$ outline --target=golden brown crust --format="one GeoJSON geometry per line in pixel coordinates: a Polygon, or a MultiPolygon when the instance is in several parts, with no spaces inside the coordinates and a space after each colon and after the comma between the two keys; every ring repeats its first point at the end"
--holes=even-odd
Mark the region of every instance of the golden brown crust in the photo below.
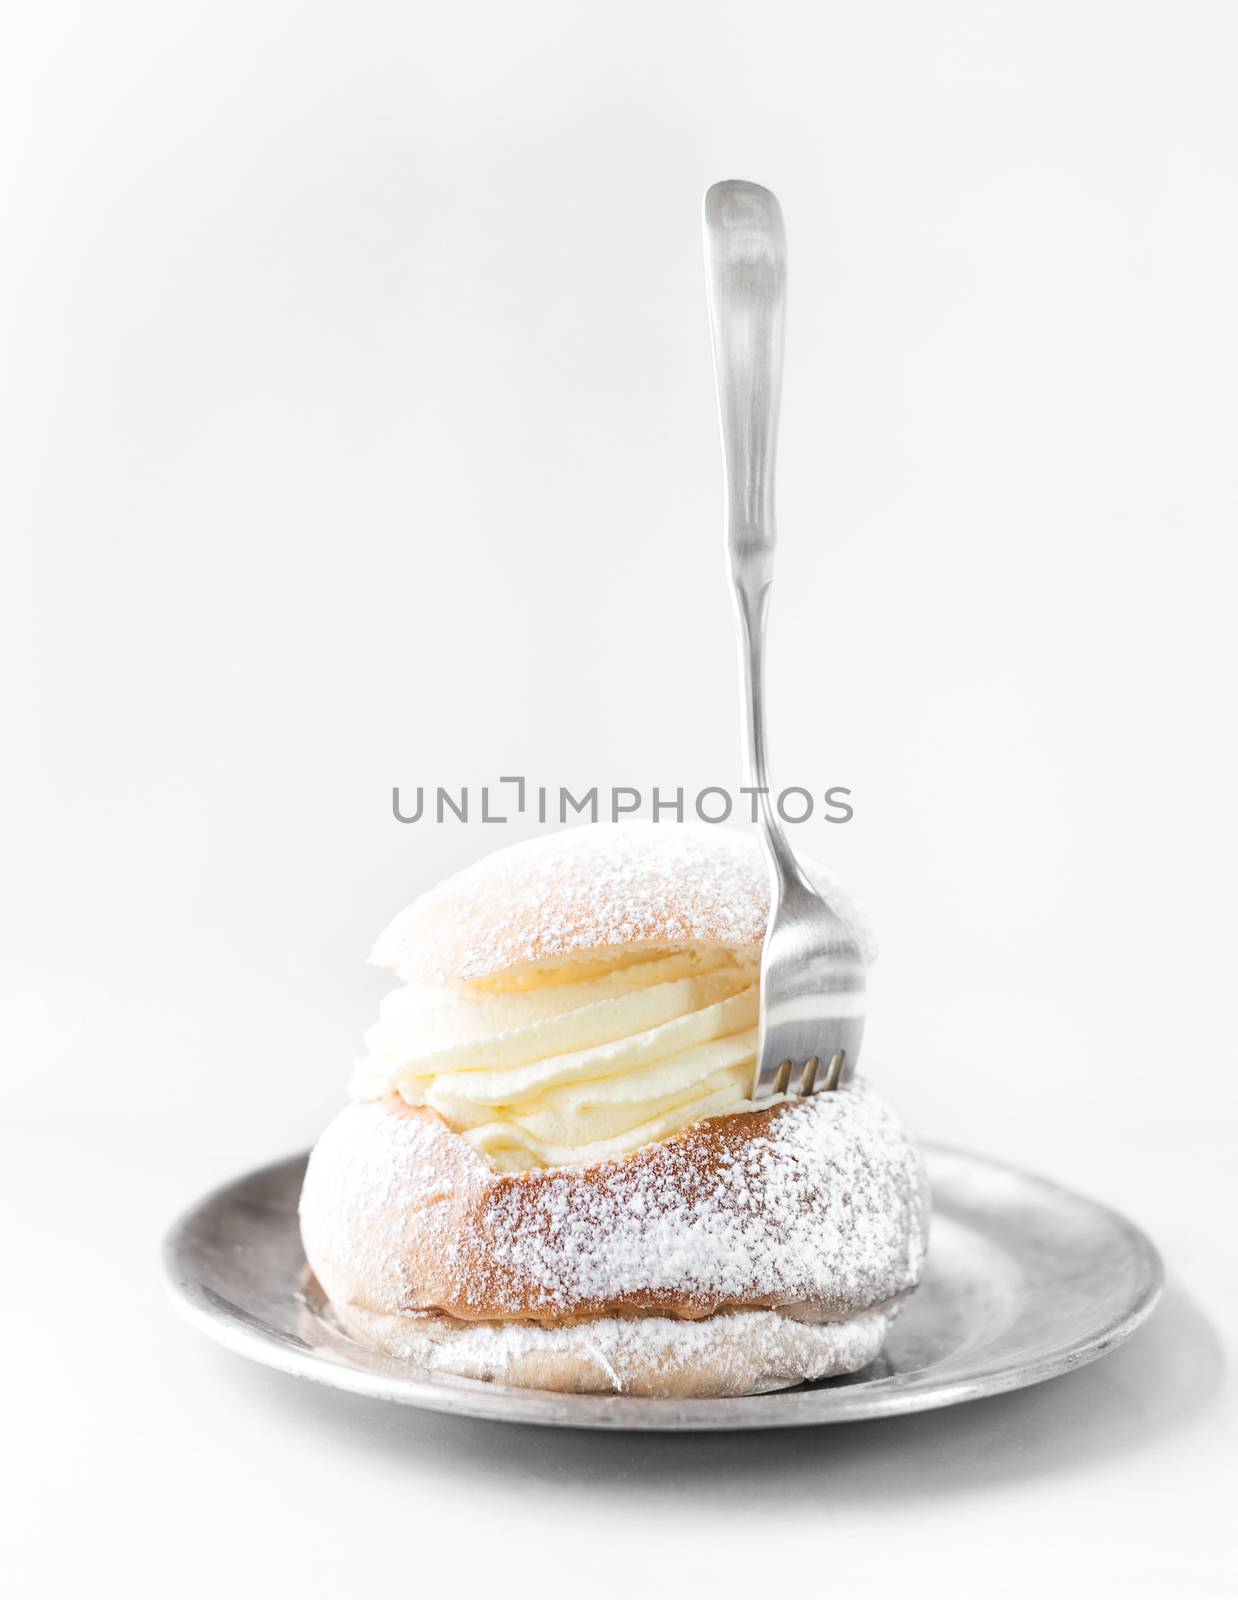
{"type": "Polygon", "coordinates": [[[433,1309],[465,1321],[519,1318],[556,1322],[565,1316],[646,1313],[697,1319],[724,1309],[805,1306],[834,1319],[851,1316],[908,1291],[916,1282],[925,1244],[928,1202],[918,1157],[888,1110],[861,1084],[840,1093],[699,1123],[621,1158],[584,1167],[498,1174],[430,1109],[409,1107],[397,1098],[349,1106],[325,1132],[311,1159],[302,1200],[302,1230],[308,1260],[332,1302],[363,1311],[398,1315],[433,1309]]]}
{"type": "MultiPolygon", "coordinates": [[[[500,850],[447,879],[414,901],[378,938],[371,959],[413,984],[471,980],[618,949],[667,949],[696,944],[745,949],[763,941],[768,912],[768,870],[755,835],[727,828],[627,822],[574,828],[500,850]]],[[[814,867],[811,874],[836,907],[855,927],[871,960],[872,945],[838,888],[814,867]]]]}

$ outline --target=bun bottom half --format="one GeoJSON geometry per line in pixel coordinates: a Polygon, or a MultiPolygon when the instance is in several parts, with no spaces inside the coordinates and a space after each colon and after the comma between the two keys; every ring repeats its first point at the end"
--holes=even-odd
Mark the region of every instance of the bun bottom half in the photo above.
{"type": "Polygon", "coordinates": [[[584,1394],[617,1394],[655,1398],[715,1398],[758,1394],[859,1371],[876,1359],[900,1302],[837,1322],[806,1322],[778,1310],[738,1310],[693,1321],[657,1316],[584,1318],[557,1325],[525,1322],[470,1322],[435,1313],[394,1314],[374,1312],[353,1306],[331,1308],[343,1330],[366,1345],[429,1372],[525,1388],[584,1394]]]}
{"type": "Polygon", "coordinates": [[[580,1167],[505,1174],[494,1170],[433,1111],[390,1099],[347,1106],[324,1133],[309,1161],[299,1210],[306,1259],[340,1327],[359,1341],[424,1370],[536,1389],[686,1398],[751,1394],[858,1371],[876,1359],[892,1317],[919,1280],[928,1237],[929,1195],[918,1153],[887,1106],[859,1080],[845,1090],[701,1122],[619,1158],[580,1167]]]}

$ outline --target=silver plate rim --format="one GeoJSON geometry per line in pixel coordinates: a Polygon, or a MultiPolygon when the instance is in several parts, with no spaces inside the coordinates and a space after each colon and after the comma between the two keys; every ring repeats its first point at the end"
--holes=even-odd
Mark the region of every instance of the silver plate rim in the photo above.
{"type": "Polygon", "coordinates": [[[1164,1264],[1146,1232],[1117,1210],[1036,1173],[946,1144],[925,1141],[921,1147],[927,1160],[955,1162],[1002,1177],[1087,1211],[1126,1241],[1133,1254],[1131,1294],[1120,1312],[1100,1321],[1085,1334],[1028,1360],[985,1363],[950,1379],[934,1378],[932,1368],[877,1379],[740,1397],[688,1400],[550,1393],[442,1375],[425,1374],[339,1338],[345,1360],[332,1360],[213,1293],[194,1269],[193,1240],[203,1218],[245,1189],[305,1164],[307,1151],[270,1162],[215,1187],[185,1209],[165,1234],[161,1252],[161,1279],[173,1305],[189,1322],[225,1348],[270,1368],[365,1397],[480,1419],[583,1429],[642,1431],[717,1431],[793,1427],[871,1420],[943,1408],[1035,1385],[1076,1370],[1104,1356],[1131,1337],[1153,1313],[1164,1287],[1164,1264]],[[369,1364],[356,1366],[347,1360],[348,1345],[369,1364]]]}

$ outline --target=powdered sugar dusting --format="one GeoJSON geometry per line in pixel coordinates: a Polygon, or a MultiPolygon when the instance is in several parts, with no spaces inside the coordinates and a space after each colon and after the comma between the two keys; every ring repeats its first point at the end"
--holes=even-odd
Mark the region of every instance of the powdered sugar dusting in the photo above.
{"type": "Polygon", "coordinates": [[[351,1333],[387,1353],[431,1371],[518,1386],[650,1396],[700,1397],[753,1394],[861,1370],[877,1357],[893,1311],[874,1310],[840,1323],[808,1323],[772,1310],[723,1313],[696,1323],[661,1317],[606,1317],[551,1327],[529,1322],[469,1323],[424,1313],[401,1317],[346,1314],[340,1319],[351,1333]]]}
{"type": "Polygon", "coordinates": [[[301,1214],[308,1258],[332,1299],[398,1313],[434,1307],[465,1318],[546,1317],[634,1309],[701,1316],[735,1306],[806,1306],[835,1318],[883,1304],[915,1286],[927,1244],[928,1197],[920,1158],[892,1112],[859,1080],[846,1090],[692,1128],[613,1162],[519,1174],[497,1174],[431,1115],[396,1113],[383,1104],[353,1104],[324,1133],[307,1174],[301,1214]]]}
{"type": "Polygon", "coordinates": [[[873,1305],[916,1280],[923,1246],[921,1230],[907,1228],[908,1209],[919,1190],[919,1161],[889,1110],[861,1087],[785,1107],[759,1136],[736,1143],[706,1168],[673,1138],[647,1149],[644,1160],[603,1164],[604,1181],[583,1190],[563,1172],[548,1173],[530,1207],[527,1188],[510,1186],[497,1192],[486,1214],[489,1248],[534,1303],[555,1311],[580,1303],[614,1302],[659,1291],[696,1302],[745,1303],[758,1293],[781,1304],[873,1305]]]}
{"type": "MultiPolygon", "coordinates": [[[[746,947],[763,940],[769,909],[768,871],[756,835],[718,827],[629,822],[572,829],[499,850],[431,889],[400,914],[378,939],[371,960],[395,970],[404,981],[468,980],[589,951],[642,944],[657,947],[696,943],[746,947]]],[[[867,960],[876,952],[852,905],[823,872],[808,863],[813,880],[858,935],[867,960]]]]}

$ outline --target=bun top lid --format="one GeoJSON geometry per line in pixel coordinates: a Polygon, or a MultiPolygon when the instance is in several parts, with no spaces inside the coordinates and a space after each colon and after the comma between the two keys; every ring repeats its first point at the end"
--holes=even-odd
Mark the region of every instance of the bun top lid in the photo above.
{"type": "MultiPolygon", "coordinates": [[[[624,949],[711,945],[741,949],[762,943],[769,911],[769,870],[757,835],[720,827],[628,821],[617,824],[584,825],[501,849],[448,878],[413,901],[378,937],[370,960],[395,972],[405,983],[441,983],[482,979],[589,954],[624,949]]],[[[852,906],[825,875],[805,861],[811,879],[856,932],[867,961],[876,953],[852,906]]]]}

